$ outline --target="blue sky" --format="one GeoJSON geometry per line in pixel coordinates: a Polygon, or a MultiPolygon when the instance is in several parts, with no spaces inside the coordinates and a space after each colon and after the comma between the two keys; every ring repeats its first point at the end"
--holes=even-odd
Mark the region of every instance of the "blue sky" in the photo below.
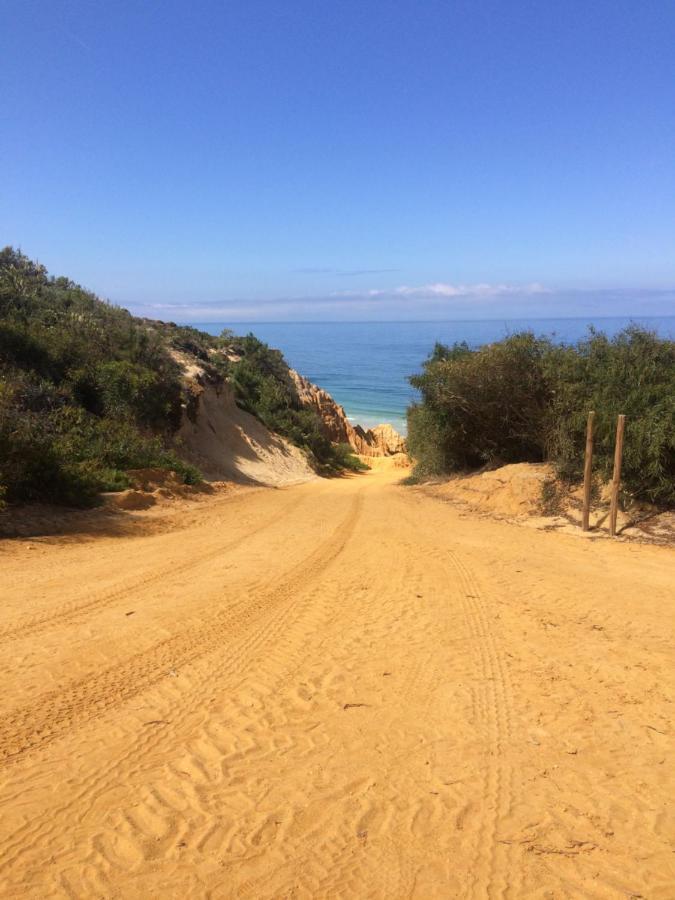
{"type": "Polygon", "coordinates": [[[301,0],[159,3],[8,0],[1,5],[0,62],[2,93],[0,238],[112,300],[146,314],[182,321],[318,319],[482,318],[515,315],[655,315],[675,312],[675,2],[669,0],[527,2],[430,0],[301,0]]]}

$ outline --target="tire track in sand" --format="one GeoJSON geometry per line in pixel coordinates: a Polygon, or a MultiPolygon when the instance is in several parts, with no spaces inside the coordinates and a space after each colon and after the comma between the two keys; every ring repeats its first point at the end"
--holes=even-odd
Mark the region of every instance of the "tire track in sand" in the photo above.
{"type": "MultiPolygon", "coordinates": [[[[169,747],[172,753],[184,740],[181,736],[189,732],[188,724],[194,712],[195,702],[202,702],[205,694],[216,683],[221,693],[226,685],[230,690],[248,682],[247,666],[279,645],[283,634],[287,633],[289,612],[293,611],[295,620],[299,620],[311,609],[316,597],[316,589],[290,592],[286,603],[279,604],[252,635],[244,632],[227,643],[227,654],[220,645],[212,651],[209,667],[202,666],[192,671],[188,687],[166,679],[163,687],[169,689],[159,703],[171,706],[171,722],[168,728],[135,730],[124,742],[124,752],[117,756],[112,766],[92,768],[81,780],[78,791],[45,816],[31,818],[12,830],[12,839],[5,842],[0,858],[0,873],[8,885],[13,873],[28,865],[41,867],[54,864],[56,849],[62,835],[59,823],[82,807],[91,808],[118,785],[128,780],[131,772],[137,772],[139,759],[148,760],[151,767],[157,754],[169,747]]],[[[348,514],[328,541],[340,541],[332,557],[321,570],[306,569],[302,587],[311,587],[342,551],[354,532],[361,512],[361,497],[355,497],[348,514]]],[[[87,869],[101,876],[100,863],[105,871],[108,864],[100,855],[105,846],[105,831],[96,836],[102,843],[91,851],[87,869]]],[[[22,797],[22,783],[30,782],[30,769],[23,768],[22,778],[16,782],[15,796],[22,797]]],[[[69,895],[73,894],[62,877],[59,888],[69,895]]],[[[107,892],[107,884],[91,887],[94,893],[107,892]]],[[[83,757],[87,757],[86,745],[80,748],[83,757]]],[[[306,566],[316,553],[300,564],[306,566]]],[[[23,896],[23,888],[19,887],[17,896],[23,896]]],[[[77,870],[82,867],[81,859],[76,865],[77,870]]]]}
{"type": "MultiPolygon", "coordinates": [[[[269,848],[278,851],[273,867],[237,883],[237,897],[255,898],[302,897],[413,897],[418,874],[413,860],[417,852],[423,853],[444,826],[449,811],[441,797],[429,791],[428,770],[410,763],[413,758],[428,752],[433,743],[398,731],[399,709],[414,703],[419,721],[426,721],[433,694],[433,685],[442,679],[442,658],[434,653],[436,626],[431,610],[420,605],[421,594],[426,592],[424,575],[410,549],[413,543],[391,546],[391,563],[382,567],[375,580],[361,576],[361,585],[368,582],[368,601],[346,620],[339,611],[324,654],[313,647],[309,670],[305,659],[302,679],[314,685],[331,683],[331,676],[344,676],[347,684],[359,684],[373,654],[384,648],[387,656],[398,650],[395,689],[387,688],[370,715],[376,714],[381,724],[377,742],[376,778],[351,779],[341,774],[322,791],[320,804],[313,796],[310,816],[301,800],[293,816],[284,815],[282,833],[270,837],[269,848]],[[325,851],[318,855],[314,849],[329,829],[335,829],[325,851]],[[374,879],[379,887],[372,893],[374,879]]],[[[248,853],[260,852],[242,832],[243,815],[234,827],[221,831],[219,843],[233,873],[248,853]]],[[[244,791],[254,811],[256,801],[264,808],[269,787],[259,785],[256,791],[250,779],[244,791]]],[[[242,787],[236,777],[231,802],[226,793],[213,807],[227,810],[240,801],[242,787]]],[[[250,757],[239,772],[257,768],[266,758],[263,753],[250,757]]],[[[281,709],[266,704],[259,709],[266,720],[281,709]]],[[[309,765],[298,753],[292,768],[309,765]]],[[[285,719],[274,720],[274,728],[284,732],[285,719]]],[[[275,685],[275,699],[282,696],[279,683],[275,685]]]]}
{"type": "MultiPolygon", "coordinates": [[[[435,540],[428,540],[426,550],[437,562],[451,566],[456,575],[466,628],[478,657],[481,684],[472,692],[474,711],[478,720],[483,721],[487,739],[486,765],[482,771],[483,796],[471,871],[474,875],[466,896],[491,898],[496,897],[520,897],[520,877],[512,859],[515,849],[512,845],[500,842],[498,838],[499,823],[507,819],[513,809],[515,774],[505,755],[512,737],[513,691],[508,670],[491,624],[489,611],[481,588],[474,574],[456,552],[439,546],[435,540]]],[[[409,510],[404,510],[403,514],[413,526],[415,519],[410,517],[409,510]]]]}
{"type": "MultiPolygon", "coordinates": [[[[0,873],[8,878],[35,848],[44,848],[41,865],[46,865],[49,859],[54,860],[55,845],[60,836],[60,828],[55,822],[61,821],[63,816],[85,805],[90,808],[111,790],[128,779],[131,772],[137,772],[138,759],[151,760],[157,752],[172,752],[183,744],[183,737],[195,705],[215,683],[221,693],[226,686],[235,692],[248,682],[247,666],[278,646],[282,636],[287,633],[289,612],[294,610],[296,620],[302,618],[317,597],[316,589],[299,593],[300,603],[294,595],[284,604],[279,605],[252,636],[244,634],[227,644],[227,654],[220,652],[218,647],[212,653],[212,664],[208,669],[203,666],[192,674],[187,688],[171,683],[169,694],[163,698],[163,705],[170,704],[171,722],[168,728],[136,730],[124,744],[124,752],[117,756],[113,765],[104,769],[96,768],[83,777],[77,793],[47,817],[33,818],[12,832],[12,840],[7,842],[0,856],[0,873]]],[[[110,836],[104,831],[97,835],[96,844],[87,855],[89,869],[109,875],[111,862],[100,857],[110,836]]],[[[92,891],[97,894],[108,890],[97,885],[92,891]]],[[[69,896],[73,894],[63,881],[62,886],[69,896]]],[[[16,789],[18,797],[21,793],[20,781],[16,789]]],[[[138,806],[138,796],[133,805],[138,806]]],[[[77,869],[83,865],[79,860],[77,869]]],[[[346,535],[345,544],[351,535],[346,535]]]]}
{"type": "Polygon", "coordinates": [[[251,595],[227,608],[220,608],[203,622],[168,638],[114,666],[72,683],[64,689],[48,692],[31,704],[12,713],[0,720],[0,766],[13,762],[28,751],[46,746],[71,729],[120,705],[165,678],[172,669],[188,665],[223,645],[223,640],[235,630],[248,627],[316,579],[341,551],[353,531],[360,513],[362,496],[359,492],[354,498],[347,516],[328,539],[307,557],[280,577],[276,577],[251,595]]]}
{"type": "Polygon", "coordinates": [[[201,554],[191,556],[190,559],[176,565],[172,564],[170,570],[164,568],[83,602],[73,600],[51,610],[45,614],[32,617],[17,624],[0,629],[0,641],[22,639],[53,627],[58,627],[75,621],[121,599],[130,593],[160,582],[164,584],[235,549],[257,534],[274,525],[294,510],[301,502],[303,498],[294,497],[279,512],[237,538],[201,554]]]}
{"type": "Polygon", "coordinates": [[[447,558],[457,574],[468,632],[473,636],[478,651],[483,679],[479,709],[486,723],[488,738],[487,764],[483,773],[483,791],[482,818],[472,869],[474,874],[471,897],[519,897],[519,881],[512,862],[513,846],[498,842],[499,823],[507,819],[512,810],[514,798],[514,772],[505,755],[512,736],[512,686],[497,640],[492,630],[486,605],[479,585],[472,572],[454,552],[450,551],[447,558]]]}
{"type": "MultiPolygon", "coordinates": [[[[86,881],[92,894],[106,893],[111,871],[124,880],[150,855],[171,869],[176,846],[181,842],[208,854],[219,849],[227,858],[235,843],[246,854],[258,854],[280,835],[265,804],[268,789],[262,789],[251,772],[264,773],[270,759],[292,755],[297,761],[314,756],[318,746],[314,729],[297,731],[291,687],[306,662],[308,645],[327,619],[342,620],[339,596],[344,590],[344,582],[333,582],[322,576],[311,589],[276,611],[277,625],[256,653],[249,655],[245,672],[239,665],[230,680],[218,675],[219,697],[201,728],[171,744],[170,761],[164,763],[125,804],[108,813],[87,847],[86,857],[91,870],[86,881]],[[224,818],[245,792],[249,800],[236,817],[236,825],[223,823],[224,818]],[[246,728],[233,733],[219,724],[237,717],[237,711],[245,716],[246,728]]],[[[249,896],[244,883],[239,884],[237,896],[249,896]]],[[[357,590],[360,575],[352,575],[352,590],[357,590]]],[[[278,862],[276,871],[292,861],[278,862]]]]}

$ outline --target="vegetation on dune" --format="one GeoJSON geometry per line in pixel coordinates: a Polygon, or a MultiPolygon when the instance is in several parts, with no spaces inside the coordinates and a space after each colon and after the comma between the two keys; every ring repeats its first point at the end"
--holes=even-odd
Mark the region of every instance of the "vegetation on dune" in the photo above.
{"type": "Polygon", "coordinates": [[[550,378],[554,391],[547,432],[548,454],[557,464],[563,477],[575,480],[582,476],[587,410],[596,410],[594,467],[605,480],[611,478],[617,416],[623,412],[627,418],[622,467],[622,480],[626,490],[636,497],[669,505],[675,504],[675,341],[659,339],[654,333],[632,326],[611,339],[600,333],[593,332],[575,347],[556,348],[550,359],[550,378]]]}
{"type": "Polygon", "coordinates": [[[93,505],[99,492],[128,485],[124,469],[157,466],[171,467],[191,483],[200,479],[199,473],[170,450],[168,438],[180,423],[182,387],[179,366],[172,360],[162,336],[121,309],[105,303],[67,278],[49,278],[45,268],[9,247],[0,252],[0,481],[6,501],[45,501],[77,505],[93,505]]]}
{"type": "Polygon", "coordinates": [[[423,374],[411,378],[411,383],[421,391],[423,402],[409,411],[409,449],[423,472],[434,473],[475,468],[497,459],[503,462],[543,459],[543,425],[548,399],[548,390],[543,371],[542,361],[548,344],[524,333],[474,352],[464,343],[449,348],[439,343],[424,365],[423,374]]]}
{"type": "Polygon", "coordinates": [[[196,360],[214,381],[232,380],[240,402],[267,425],[308,450],[319,472],[356,467],[356,463],[322,436],[317,414],[301,408],[282,355],[252,337],[236,338],[229,331],[216,338],[194,328],[136,318],[127,311],[104,302],[67,278],[51,278],[44,267],[10,247],[0,251],[0,502],[41,501],[83,506],[95,504],[100,491],[121,489],[129,485],[125,470],[157,466],[173,469],[189,484],[201,480],[200,472],[175,453],[173,437],[192,398],[185,391],[181,369],[170,351],[179,351],[196,360]]]}
{"type": "Polygon", "coordinates": [[[344,471],[361,472],[368,471],[371,467],[357,456],[351,446],[346,443],[334,444],[330,462],[325,471],[325,474],[338,474],[344,471]]]}
{"type": "Polygon", "coordinates": [[[520,461],[552,461],[563,478],[574,481],[582,475],[587,412],[596,410],[594,469],[603,478],[611,477],[617,414],[625,413],[628,418],[622,470],[623,488],[634,497],[664,504],[675,504],[675,343],[638,327],[629,327],[611,339],[591,329],[587,338],[575,345],[559,345],[526,331],[473,351],[465,343],[448,347],[438,344],[418,375],[411,377],[411,383],[421,391],[421,401],[408,410],[408,445],[419,477],[520,461]]]}

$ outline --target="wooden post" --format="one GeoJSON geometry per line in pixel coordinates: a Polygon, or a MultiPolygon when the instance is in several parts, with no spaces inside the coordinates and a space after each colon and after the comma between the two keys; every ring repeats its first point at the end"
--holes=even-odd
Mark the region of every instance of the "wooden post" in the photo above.
{"type": "Polygon", "coordinates": [[[584,476],[583,511],[582,524],[583,531],[589,531],[590,502],[591,500],[592,476],[593,440],[593,432],[595,412],[590,411],[588,415],[587,425],[585,455],[584,476]]]}
{"type": "Polygon", "coordinates": [[[618,415],[617,425],[613,475],[611,490],[611,499],[609,529],[611,537],[616,535],[616,529],[621,469],[625,422],[625,415],[618,415]]]}

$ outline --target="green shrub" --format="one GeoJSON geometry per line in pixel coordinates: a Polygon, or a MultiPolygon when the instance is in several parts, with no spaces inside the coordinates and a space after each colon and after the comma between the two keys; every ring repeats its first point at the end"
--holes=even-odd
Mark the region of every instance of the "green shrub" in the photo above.
{"type": "Polygon", "coordinates": [[[4,404],[0,408],[0,484],[4,485],[7,502],[30,501],[43,501],[79,506],[89,506],[95,503],[99,487],[96,477],[83,461],[70,457],[59,444],[52,422],[48,417],[34,413],[21,411],[4,404]]]}
{"type": "Polygon", "coordinates": [[[464,344],[448,348],[438,345],[424,367],[423,373],[409,380],[422,393],[422,404],[413,407],[409,415],[409,446],[422,471],[427,474],[523,460],[537,461],[542,459],[545,451],[545,419],[550,400],[550,389],[543,373],[543,360],[550,347],[549,342],[524,332],[473,352],[464,344]]]}
{"type": "Polygon", "coordinates": [[[408,410],[408,443],[418,477],[471,469],[487,464],[547,460],[554,462],[564,480],[578,480],[582,474],[587,412],[596,410],[594,469],[604,479],[611,477],[617,414],[627,414],[622,474],[624,489],[633,496],[664,504],[675,504],[675,342],[661,339],[647,330],[631,327],[611,339],[594,331],[577,345],[556,346],[549,340],[525,332],[473,351],[461,344],[449,349],[438,344],[419,375],[410,379],[423,398],[408,410]]]}
{"type": "Polygon", "coordinates": [[[452,437],[452,427],[442,407],[423,402],[422,404],[414,404],[408,410],[408,452],[415,463],[414,470],[409,477],[418,481],[422,478],[452,471],[455,465],[450,452],[452,437]]]}
{"type": "Polygon", "coordinates": [[[574,347],[553,348],[547,360],[547,376],[554,388],[547,437],[548,457],[554,461],[563,477],[574,480],[582,476],[587,412],[595,409],[594,470],[606,481],[612,474],[617,415],[623,412],[627,416],[622,465],[622,481],[626,490],[636,497],[659,503],[675,504],[675,342],[661,339],[651,332],[632,326],[611,339],[592,330],[588,338],[574,347]]]}
{"type": "Polygon", "coordinates": [[[348,444],[338,444],[332,446],[332,453],[329,459],[324,465],[326,474],[338,473],[346,471],[357,472],[361,472],[368,471],[370,467],[355,454],[353,448],[348,444]]]}
{"type": "Polygon", "coordinates": [[[107,492],[117,492],[125,490],[131,487],[132,482],[127,473],[118,469],[102,468],[97,470],[97,476],[100,490],[107,492]]]}
{"type": "MultiPolygon", "coordinates": [[[[177,470],[187,482],[196,483],[202,476],[169,449],[172,434],[180,424],[183,387],[180,370],[167,349],[169,331],[175,342],[187,341],[205,357],[223,342],[192,329],[151,327],[123,310],[105,303],[66,278],[49,278],[45,269],[11,248],[0,251],[0,480],[7,502],[44,500],[75,505],[92,505],[99,491],[124,489],[128,484],[124,469],[163,466],[177,470]]],[[[218,372],[218,364],[207,362],[210,371],[218,372]]]]}
{"type": "Polygon", "coordinates": [[[172,470],[182,478],[185,485],[195,485],[203,483],[204,479],[202,474],[198,468],[188,463],[182,459],[173,451],[166,451],[159,455],[157,463],[151,465],[159,465],[164,468],[172,470]]]}

